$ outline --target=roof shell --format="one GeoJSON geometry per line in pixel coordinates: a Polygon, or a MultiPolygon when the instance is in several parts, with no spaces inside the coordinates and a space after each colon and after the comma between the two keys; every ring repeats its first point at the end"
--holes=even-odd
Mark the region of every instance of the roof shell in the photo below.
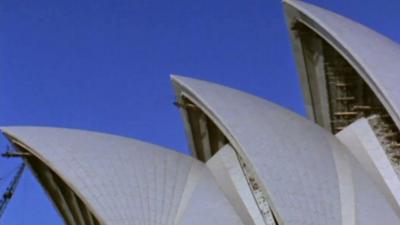
{"type": "Polygon", "coordinates": [[[349,150],[374,180],[391,204],[400,217],[400,192],[399,194],[400,186],[400,181],[396,171],[397,167],[392,166],[390,161],[380,143],[378,138],[375,134],[372,127],[366,118],[361,118],[347,127],[343,130],[336,134],[336,136],[349,150]]]}
{"type": "Polygon", "coordinates": [[[166,225],[179,224],[179,221],[187,215],[187,208],[195,209],[188,214],[205,219],[204,213],[208,212],[215,222],[222,224],[241,224],[240,220],[229,203],[225,198],[205,165],[191,157],[151,144],[119,136],[79,130],[43,127],[5,127],[1,129],[11,141],[21,144],[24,148],[51,168],[86,205],[101,224],[126,225],[131,224],[166,225]],[[207,203],[212,211],[206,211],[198,205],[192,206],[193,198],[214,199],[207,203]],[[214,191],[207,193],[197,191],[204,182],[214,191]],[[192,196],[200,194],[209,196],[192,196]]]}
{"type": "Polygon", "coordinates": [[[354,197],[356,217],[356,221],[355,225],[360,224],[366,225],[385,224],[399,224],[400,220],[396,211],[392,206],[385,195],[381,190],[379,186],[363,168],[355,158],[349,153],[348,162],[351,167],[351,172],[353,179],[354,197]]]}
{"type": "MultiPolygon", "coordinates": [[[[331,12],[313,5],[296,0],[284,0],[284,6],[288,24],[290,30],[295,21],[299,21],[306,25],[317,33],[335,48],[348,61],[375,93],[393,118],[398,127],[400,127],[400,90],[397,85],[400,83],[400,65],[398,61],[400,57],[400,48],[399,44],[372,30],[362,25],[337,14],[331,12]]],[[[295,50],[296,58],[302,58],[300,51],[295,50]]],[[[304,71],[300,68],[300,75],[306,76],[304,71]]],[[[292,39],[294,35],[292,32],[292,39]]]]}
{"type": "Polygon", "coordinates": [[[307,120],[276,105],[259,98],[227,87],[203,81],[177,76],[172,76],[178,99],[183,96],[189,99],[211,118],[227,138],[235,150],[250,163],[263,182],[265,190],[269,195],[272,208],[278,219],[285,224],[341,224],[339,188],[335,164],[332,149],[344,148],[331,134],[307,120]]]}

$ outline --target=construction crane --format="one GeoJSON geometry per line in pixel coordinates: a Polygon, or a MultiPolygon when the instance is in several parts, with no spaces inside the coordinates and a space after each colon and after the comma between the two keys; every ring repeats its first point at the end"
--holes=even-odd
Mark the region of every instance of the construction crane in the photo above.
{"type": "Polygon", "coordinates": [[[20,179],[22,176],[25,166],[25,165],[23,162],[19,167],[11,182],[8,186],[0,201],[0,218],[1,218],[5,210],[15,191],[20,179]]]}

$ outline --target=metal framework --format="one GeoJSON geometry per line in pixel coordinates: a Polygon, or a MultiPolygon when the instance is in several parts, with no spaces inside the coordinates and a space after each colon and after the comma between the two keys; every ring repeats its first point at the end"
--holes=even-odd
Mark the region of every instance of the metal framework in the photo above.
{"type": "Polygon", "coordinates": [[[23,163],[19,166],[18,170],[15,175],[11,182],[7,188],[0,201],[0,219],[4,213],[5,210],[15,191],[22,175],[25,167],[25,164],[23,163]]]}

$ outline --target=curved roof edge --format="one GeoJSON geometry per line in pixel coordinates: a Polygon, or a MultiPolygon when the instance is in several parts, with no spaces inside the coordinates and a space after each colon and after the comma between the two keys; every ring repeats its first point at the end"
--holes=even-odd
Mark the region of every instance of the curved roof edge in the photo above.
{"type": "MultiPolygon", "coordinates": [[[[362,25],[344,17],[310,4],[305,3],[297,0],[283,0],[289,30],[291,34],[294,51],[296,56],[297,66],[301,76],[305,79],[307,75],[302,61],[301,49],[296,49],[296,37],[292,30],[292,25],[297,21],[301,22],[318,34],[334,47],[354,68],[375,93],[396,123],[400,128],[400,91],[397,86],[400,81],[399,70],[400,72],[400,64],[397,62],[400,57],[400,47],[397,43],[378,33],[362,25]]],[[[310,107],[310,97],[306,87],[303,86],[308,107],[310,107]]]]}

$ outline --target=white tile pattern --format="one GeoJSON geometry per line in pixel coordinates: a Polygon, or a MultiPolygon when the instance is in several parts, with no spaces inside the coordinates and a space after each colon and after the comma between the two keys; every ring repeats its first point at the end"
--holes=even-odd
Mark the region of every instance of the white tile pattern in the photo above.
{"type": "MultiPolygon", "coordinates": [[[[173,225],[176,217],[189,176],[198,176],[199,173],[190,173],[193,166],[202,170],[200,179],[196,184],[195,191],[191,193],[188,207],[193,209],[197,213],[205,210],[201,204],[191,205],[194,199],[202,199],[206,196],[195,196],[199,191],[212,200],[208,205],[218,204],[218,210],[214,209],[207,213],[213,213],[215,221],[222,223],[221,219],[233,218],[236,222],[231,224],[241,224],[233,209],[224,197],[223,193],[217,188],[212,176],[204,176],[209,173],[207,167],[202,163],[194,159],[158,146],[137,141],[132,139],[86,131],[55,128],[23,127],[9,127],[1,129],[7,134],[14,137],[28,146],[30,151],[44,162],[60,176],[89,206],[101,222],[108,225],[129,225],[133,224],[150,225],[173,225]],[[207,187],[212,188],[213,192],[206,191],[207,187]],[[228,213],[224,217],[218,218],[224,213],[228,213]]],[[[198,214],[200,219],[208,219],[204,214],[198,214]]],[[[183,214],[187,214],[185,208],[183,214]]]]}

